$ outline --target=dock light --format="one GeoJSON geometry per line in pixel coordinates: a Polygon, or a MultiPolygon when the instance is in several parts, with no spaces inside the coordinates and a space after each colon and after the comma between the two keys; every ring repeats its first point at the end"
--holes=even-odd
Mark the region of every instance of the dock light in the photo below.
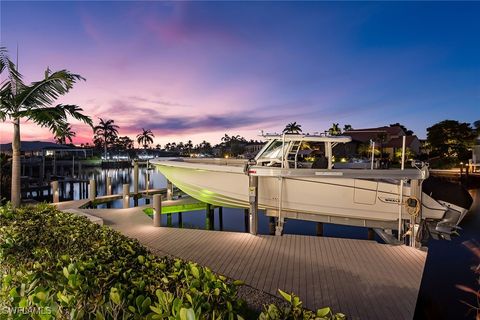
{"type": "Polygon", "coordinates": [[[340,162],[341,161],[343,163],[347,162],[346,158],[341,158],[340,162]]]}

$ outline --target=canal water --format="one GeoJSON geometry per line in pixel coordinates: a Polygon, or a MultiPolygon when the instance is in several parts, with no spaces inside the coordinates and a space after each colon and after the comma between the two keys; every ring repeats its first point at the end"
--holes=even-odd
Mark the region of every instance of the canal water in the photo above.
{"type": "MultiPolygon", "coordinates": [[[[477,305],[473,295],[461,291],[454,286],[462,284],[478,289],[479,285],[471,268],[477,262],[471,253],[462,243],[466,241],[480,241],[480,189],[470,191],[475,200],[472,208],[462,222],[459,236],[454,238],[450,241],[440,240],[430,240],[428,245],[429,251],[424,271],[414,319],[475,319],[475,312],[468,313],[469,309],[461,300],[477,305]]],[[[97,168],[84,171],[86,178],[95,178],[97,187],[97,195],[105,195],[105,183],[107,175],[112,178],[112,193],[121,194],[124,183],[129,183],[133,192],[133,172],[132,168],[124,169],[102,169],[97,168]]],[[[367,239],[368,233],[367,228],[333,225],[324,223],[324,236],[360,239],[367,239]]],[[[245,232],[244,211],[241,209],[223,208],[223,231],[245,232]]],[[[316,235],[316,224],[312,222],[295,220],[287,220],[284,230],[285,234],[316,235]]],[[[183,212],[182,216],[184,228],[205,229],[205,212],[201,211],[183,212]]],[[[150,188],[165,188],[167,183],[165,177],[158,171],[150,170],[150,188]]],[[[260,234],[269,234],[268,218],[261,212],[259,216],[259,225],[258,230],[260,234]]],[[[146,167],[139,167],[139,190],[145,190],[146,167]]],[[[109,207],[114,208],[122,208],[121,200],[110,202],[109,207]]],[[[178,227],[178,216],[173,213],[172,218],[173,227],[178,227]]],[[[218,211],[215,210],[215,230],[219,230],[218,211]]],[[[79,199],[79,190],[74,190],[74,198],[79,199]]],[[[165,214],[162,218],[162,224],[167,225],[165,214]]],[[[145,204],[145,199],[139,199],[139,205],[145,204]]],[[[99,208],[107,206],[103,204],[99,208]]]]}
{"type": "MultiPolygon", "coordinates": [[[[130,191],[133,191],[133,168],[119,169],[108,169],[92,168],[83,170],[84,178],[96,180],[97,196],[105,195],[106,187],[106,177],[111,177],[112,183],[112,194],[121,194],[123,190],[123,184],[130,184],[130,191]]],[[[368,235],[368,228],[363,228],[325,224],[323,231],[325,236],[363,239],[367,239],[368,235]]],[[[223,208],[223,231],[245,232],[245,221],[243,209],[223,208]]],[[[296,220],[289,220],[285,222],[284,233],[289,234],[312,235],[316,235],[316,224],[312,222],[296,220]]],[[[183,227],[188,228],[205,229],[205,211],[201,211],[183,212],[182,217],[183,227]]],[[[149,189],[165,188],[167,184],[166,178],[158,171],[153,169],[149,170],[150,178],[149,189]]],[[[269,234],[269,229],[268,218],[261,210],[259,217],[258,232],[261,234],[269,234]]],[[[139,190],[145,190],[146,186],[146,167],[139,167],[139,190]]],[[[123,208],[122,200],[116,200],[108,203],[108,208],[123,208]]],[[[218,215],[218,210],[215,210],[215,230],[220,230],[218,215]]],[[[172,221],[173,227],[178,227],[178,218],[177,214],[172,214],[172,221]]],[[[76,185],[74,188],[74,199],[79,199],[80,194],[76,185]]],[[[145,199],[138,199],[138,205],[145,205],[145,199]]],[[[162,224],[166,226],[166,215],[162,215],[162,224]]],[[[107,204],[100,204],[96,208],[107,208],[107,204]]],[[[130,199],[130,206],[134,205],[133,199],[130,199]]],[[[67,194],[69,191],[69,186],[67,186],[67,194]]]]}

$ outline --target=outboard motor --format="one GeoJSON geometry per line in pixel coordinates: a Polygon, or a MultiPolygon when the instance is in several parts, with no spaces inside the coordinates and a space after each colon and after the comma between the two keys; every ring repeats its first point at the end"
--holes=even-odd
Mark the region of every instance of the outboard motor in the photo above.
{"type": "Polygon", "coordinates": [[[466,189],[462,186],[436,177],[430,177],[424,181],[422,187],[422,191],[440,203],[448,208],[441,220],[430,224],[430,231],[434,237],[437,236],[448,239],[451,234],[458,228],[458,225],[470,208],[473,202],[473,199],[466,189]]]}

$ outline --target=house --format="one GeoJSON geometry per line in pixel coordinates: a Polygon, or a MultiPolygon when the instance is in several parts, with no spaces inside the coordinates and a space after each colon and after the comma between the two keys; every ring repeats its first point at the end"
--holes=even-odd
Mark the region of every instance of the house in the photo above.
{"type": "Polygon", "coordinates": [[[374,141],[378,149],[382,149],[384,154],[388,154],[388,158],[392,159],[397,151],[402,149],[403,136],[406,136],[406,148],[410,149],[416,155],[420,153],[421,144],[417,136],[413,135],[407,136],[403,129],[399,126],[383,126],[385,127],[358,129],[346,131],[342,134],[351,137],[353,140],[344,147],[346,156],[352,156],[359,153],[359,149],[361,146],[370,145],[370,141],[374,141]],[[354,154],[351,154],[353,150],[354,154]]]}
{"type": "MultiPolygon", "coordinates": [[[[85,154],[85,149],[74,147],[76,146],[58,144],[50,142],[40,141],[21,141],[20,150],[21,148],[21,155],[28,156],[39,156],[53,154],[53,152],[59,154],[71,152],[81,152],[85,154]]],[[[5,144],[0,144],[0,152],[8,155],[12,155],[12,143],[5,144]]]]}
{"type": "Polygon", "coordinates": [[[262,148],[264,147],[265,143],[263,142],[258,142],[253,143],[250,143],[245,146],[244,157],[249,159],[255,157],[262,148]]]}

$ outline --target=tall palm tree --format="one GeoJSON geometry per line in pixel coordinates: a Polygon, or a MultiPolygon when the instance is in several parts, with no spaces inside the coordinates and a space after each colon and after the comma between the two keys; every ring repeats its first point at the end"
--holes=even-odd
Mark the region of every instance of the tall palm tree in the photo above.
{"type": "Polygon", "coordinates": [[[60,128],[58,132],[55,132],[54,137],[58,144],[66,144],[68,140],[71,144],[72,142],[72,138],[76,136],[76,132],[73,131],[71,126],[69,124],[65,124],[65,126],[60,128]]]}
{"type": "Polygon", "coordinates": [[[119,126],[115,125],[113,119],[105,120],[101,118],[99,124],[93,128],[95,135],[94,140],[102,141],[104,148],[104,158],[107,159],[107,153],[108,145],[114,142],[118,135],[119,126]]]}
{"type": "Polygon", "coordinates": [[[298,133],[302,132],[301,125],[296,123],[297,122],[293,122],[288,124],[287,124],[283,131],[283,133],[298,133]]]}
{"type": "Polygon", "coordinates": [[[328,131],[329,133],[329,134],[334,136],[336,135],[340,135],[342,132],[340,128],[339,123],[333,123],[331,129],[330,127],[328,131]]]}
{"type": "Polygon", "coordinates": [[[228,134],[225,133],[223,137],[221,139],[222,142],[226,144],[229,142],[230,142],[231,139],[228,134]]]}
{"type": "Polygon", "coordinates": [[[82,109],[75,105],[61,105],[51,106],[58,97],[67,93],[77,81],[86,80],[79,75],[73,74],[66,70],[51,72],[49,68],[46,69],[44,79],[28,84],[23,83],[22,76],[18,71],[16,66],[9,58],[6,48],[0,46],[0,73],[4,79],[1,83],[0,94],[0,120],[4,122],[7,118],[12,120],[13,126],[12,153],[12,169],[11,202],[14,207],[18,207],[21,201],[20,178],[20,148],[21,144],[20,125],[20,120],[23,119],[29,120],[43,127],[49,128],[52,132],[56,133],[66,126],[68,115],[91,126],[92,124],[91,118],[82,114],[82,109]]]}
{"type": "Polygon", "coordinates": [[[142,133],[138,134],[137,137],[137,142],[143,146],[145,150],[147,148],[149,144],[153,143],[153,139],[154,135],[150,129],[144,130],[146,129],[142,128],[142,133]]]}

